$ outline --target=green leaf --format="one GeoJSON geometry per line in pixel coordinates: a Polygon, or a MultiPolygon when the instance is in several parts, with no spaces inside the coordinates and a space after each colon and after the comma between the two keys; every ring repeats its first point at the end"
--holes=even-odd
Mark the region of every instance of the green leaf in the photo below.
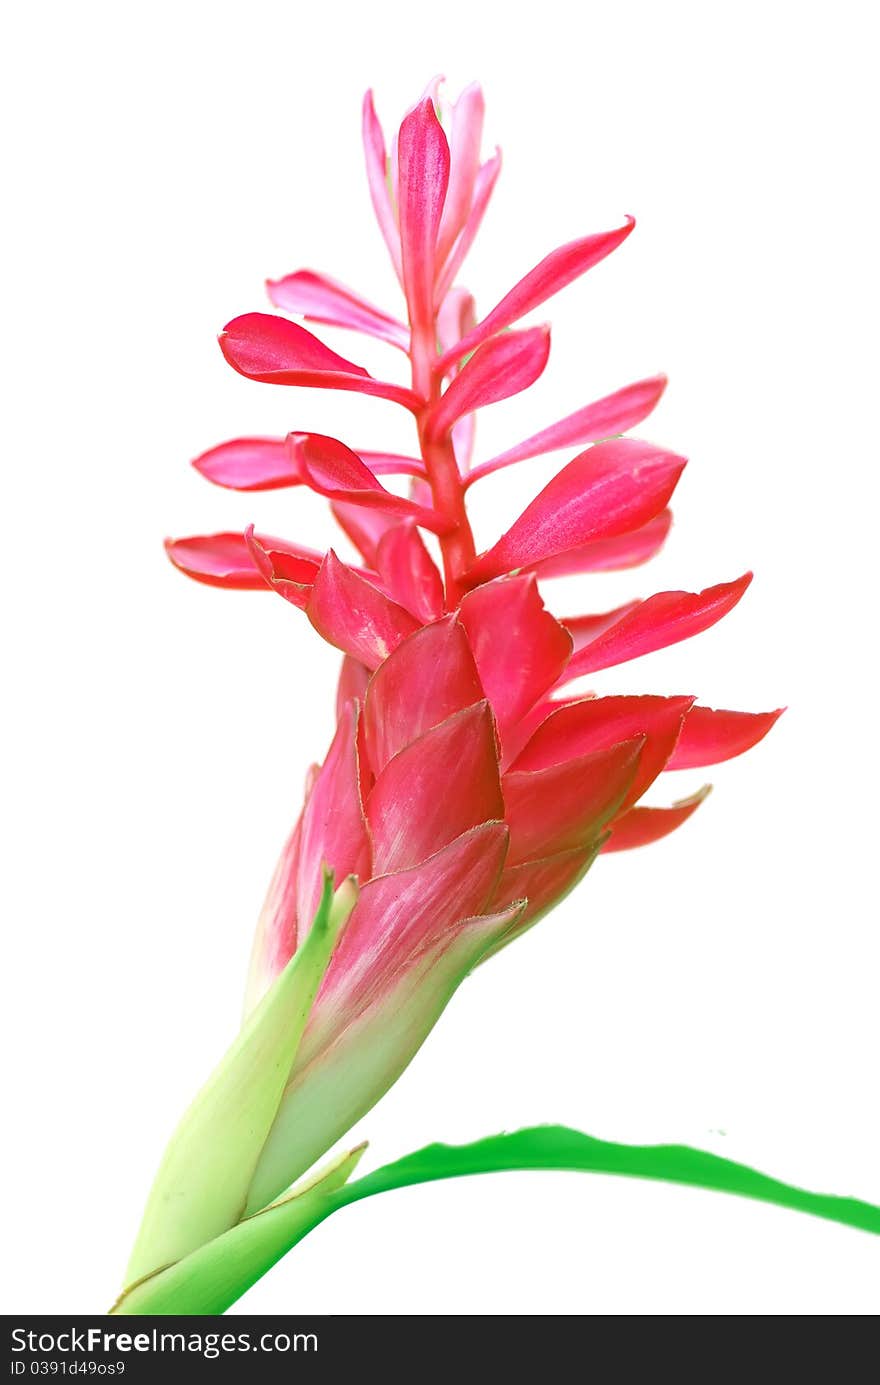
{"type": "Polygon", "coordinates": [[[250,1016],[228,1052],[186,1112],[168,1146],[151,1191],[125,1278],[129,1284],[182,1259],[236,1224],[243,1214],[254,1171],[279,1106],[310,1010],[341,929],[356,901],[356,887],[346,880],[334,896],[332,876],[327,875],[318,911],[305,941],[250,1016]]]}
{"type": "Polygon", "coordinates": [[[285,1253],[331,1213],[348,1204],[393,1189],[442,1179],[509,1170],[560,1170],[593,1172],[651,1179],[735,1194],[818,1216],[880,1236],[880,1208],[856,1199],[806,1191],[714,1154],[679,1145],[630,1145],[603,1141],[562,1126],[543,1126],[497,1135],[462,1146],[433,1144],[348,1184],[344,1182],[362,1151],[357,1149],[312,1184],[250,1218],[176,1265],[129,1291],[112,1312],[149,1314],[222,1313],[285,1253]]]}
{"type": "Polygon", "coordinates": [[[880,1236],[880,1207],[853,1198],[809,1192],[717,1155],[682,1145],[633,1145],[607,1142],[563,1126],[541,1126],[493,1136],[462,1146],[434,1144],[370,1173],[345,1189],[340,1205],[399,1187],[471,1174],[514,1170],[545,1169],[606,1173],[668,1182],[740,1195],[824,1218],[880,1236]]]}

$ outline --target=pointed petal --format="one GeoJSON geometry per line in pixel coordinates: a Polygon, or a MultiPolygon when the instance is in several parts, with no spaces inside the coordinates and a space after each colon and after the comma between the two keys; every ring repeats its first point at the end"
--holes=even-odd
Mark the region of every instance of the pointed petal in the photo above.
{"type": "MultiPolygon", "coordinates": [[[[413,114],[420,106],[427,102],[431,104],[438,119],[442,125],[441,113],[447,105],[441,96],[441,88],[446,78],[441,74],[435,74],[424,87],[417,101],[408,106],[405,112],[405,117],[413,114]]],[[[392,141],[389,153],[389,182],[393,206],[399,206],[399,130],[398,137],[392,141]]]]}
{"type": "Polygon", "coordinates": [[[590,698],[568,704],[551,713],[535,733],[513,765],[515,771],[541,769],[587,753],[604,749],[639,736],[646,737],[637,773],[623,804],[628,807],[641,796],[665,766],[673,751],[686,713],[694,701],[688,697],[634,696],[613,696],[602,698],[590,698]]]}
{"type": "Polygon", "coordinates": [[[375,112],[372,90],[365,94],[363,105],[363,138],[368,185],[375,214],[398,277],[401,278],[401,264],[400,239],[388,188],[388,162],[383,132],[375,112]]]}
{"type": "Polygon", "coordinates": [[[398,198],[403,277],[410,322],[414,329],[432,328],[434,317],[434,290],[436,246],[450,172],[450,150],[432,102],[428,97],[403,119],[398,136],[398,198]]]}
{"type": "Polygon", "coordinates": [[[746,752],[764,738],[785,709],[781,708],[765,713],[752,713],[712,709],[700,706],[691,708],[685,718],[681,735],[667,767],[671,770],[699,768],[725,761],[746,752]]]}
{"type": "Polygon", "coordinates": [[[312,624],[325,639],[372,669],[377,667],[403,639],[417,628],[417,622],[411,615],[337,558],[331,548],[319,569],[305,609],[312,624]]]}
{"type": "Polygon", "coordinates": [[[308,1060],[312,1052],[327,1040],[321,1031],[342,1019],[348,1024],[364,1006],[377,1000],[415,953],[436,946],[459,921],[485,908],[499,879],[507,847],[507,833],[503,823],[491,822],[467,831],[418,865],[375,877],[362,888],[356,909],[337,948],[318,1002],[314,1026],[303,1055],[308,1060]]]}
{"type": "Polygon", "coordinates": [[[523,863],[504,870],[492,904],[499,909],[508,902],[523,898],[527,899],[527,906],[520,920],[520,932],[533,925],[568,894],[584,876],[598,854],[596,842],[544,858],[523,863]]]}
{"type": "Polygon", "coordinates": [[[507,868],[584,846],[595,841],[606,824],[620,808],[634,780],[644,740],[640,737],[539,770],[509,772],[502,779],[506,818],[511,834],[507,868]]]}
{"type": "Polygon", "coordinates": [[[303,560],[278,546],[278,541],[257,537],[251,525],[243,535],[251,560],[266,584],[299,609],[305,610],[311,594],[314,582],[323,560],[320,555],[316,555],[316,561],[303,560]]]}
{"type": "Polygon", "coordinates": [[[482,222],[501,169],[501,151],[497,147],[493,156],[480,167],[475,182],[472,206],[466,222],[451,251],[438,281],[436,299],[441,302],[451,287],[457,273],[473,242],[482,222]]]}
{"type": "Polygon", "coordinates": [[[492,549],[478,558],[466,578],[471,585],[566,552],[585,543],[622,534],[644,525],[665,507],[685,466],[685,459],[648,443],[629,439],[618,439],[594,445],[563,468],[538,495],[492,549]]]}
{"type": "Polygon", "coordinates": [[[501,760],[502,768],[505,772],[511,768],[530,739],[551,713],[563,706],[570,705],[583,700],[584,693],[568,698],[543,698],[515,724],[509,728],[503,743],[501,760]]]}
{"type": "Polygon", "coordinates": [[[297,917],[300,921],[297,946],[301,946],[320,899],[326,870],[331,870],[338,881],[352,875],[362,881],[370,876],[370,849],[365,819],[360,797],[360,779],[357,758],[357,709],[350,702],[344,710],[326,758],[316,778],[302,817],[297,885],[297,917]]]}
{"type": "Polygon", "coordinates": [[[472,205],[476,178],[479,171],[484,109],[483,93],[478,84],[471,84],[461,93],[452,110],[450,145],[451,162],[447,194],[440,225],[437,252],[437,264],[442,265],[466,221],[472,205]]]}
{"type": "Polygon", "coordinates": [[[507,732],[561,676],[572,653],[572,638],[544,607],[534,576],[529,574],[488,583],[467,594],[460,605],[459,618],[467,634],[482,685],[495,713],[503,741],[507,732]]]}
{"type": "Polygon", "coordinates": [[[293,466],[307,486],[329,499],[380,510],[397,517],[409,517],[434,532],[443,533],[449,530],[449,521],[437,514],[433,509],[415,504],[411,500],[388,491],[357,455],[338,439],[315,433],[291,433],[289,439],[293,466]]]}
{"type": "MultiPolygon", "coordinates": [[[[243,491],[258,491],[303,485],[303,478],[293,455],[287,438],[244,437],[228,441],[206,451],[193,460],[192,465],[200,474],[213,483],[223,487],[243,491]]],[[[419,459],[394,454],[360,451],[355,454],[374,476],[388,474],[424,476],[424,467],[419,459]]]]}
{"type": "Polygon", "coordinates": [[[645,419],[656,406],[667,384],[667,377],[660,375],[633,384],[588,405],[477,467],[470,476],[470,483],[514,463],[571,446],[582,446],[627,432],[645,419]]]}
{"type": "Polygon", "coordinates": [[[487,343],[478,350],[451,382],[429,416],[427,431],[429,438],[442,437],[459,418],[487,405],[507,398],[526,389],[538,379],[546,366],[550,347],[549,327],[538,327],[523,331],[507,333],[487,343]]]}
{"type": "Polygon", "coordinates": [[[533,564],[531,568],[541,579],[577,574],[590,571],[606,571],[627,569],[647,562],[662,548],[672,524],[672,512],[665,508],[661,513],[640,528],[614,537],[596,540],[533,564]]]}
{"type": "Polygon", "coordinates": [[[366,813],[374,845],[374,873],[400,871],[425,859],[465,831],[486,821],[503,818],[503,802],[500,788],[494,725],[489,705],[484,701],[457,713],[410,744],[390,760],[378,776],[367,803],[366,813]]]}
{"type": "MultiPolygon", "coordinates": [[[[277,315],[254,312],[240,315],[226,324],[219,339],[225,357],[235,369],[249,378],[276,380],[291,376],[325,373],[370,379],[366,369],[341,356],[304,328],[277,315]]],[[[292,379],[290,383],[300,383],[299,379],[292,379]]]]}
{"type": "Polygon", "coordinates": [[[468,641],[461,626],[450,617],[415,631],[374,674],[366,694],[364,721],[369,757],[377,773],[403,748],[456,713],[481,701],[484,695],[468,641]]]}
{"type": "Polygon", "coordinates": [[[303,316],[307,320],[327,325],[356,330],[408,351],[410,335],[407,327],[342,284],[327,276],[307,270],[301,270],[277,280],[267,280],[267,287],[270,300],[278,309],[303,316]]]}
{"type": "Polygon", "coordinates": [[[685,822],[696,810],[709,794],[711,786],[707,785],[694,794],[666,808],[635,807],[625,813],[613,823],[609,838],[602,849],[604,853],[625,850],[652,843],[663,838],[685,822]]]}
{"type": "MultiPolygon", "coordinates": [[[[569,243],[551,252],[515,286],[477,326],[453,349],[456,356],[472,351],[479,345],[537,307],[610,254],[628,237],[635,224],[633,217],[628,217],[624,226],[610,232],[594,234],[569,243]]],[[[441,371],[448,362],[445,357],[437,364],[441,371]]]]}
{"type": "MultiPolygon", "coordinates": [[[[316,555],[316,561],[304,560],[290,556],[289,552],[271,546],[281,541],[257,538],[251,526],[243,536],[255,569],[261,576],[265,584],[301,610],[306,610],[312,595],[315,580],[326,562],[327,555],[316,555]]],[[[347,570],[356,581],[360,581],[364,586],[372,586],[378,576],[374,573],[348,566],[347,570]]],[[[382,592],[377,592],[381,599],[387,601],[382,592]]]]}
{"type": "Polygon", "coordinates": [[[573,656],[565,672],[566,680],[613,666],[672,645],[706,630],[726,615],[740,600],[752,579],[752,574],[748,573],[735,581],[714,586],[698,593],[676,591],[659,593],[638,604],[596,635],[573,656]]]}
{"type": "Polygon", "coordinates": [[[285,438],[244,437],[234,439],[214,447],[197,456],[192,462],[193,467],[203,476],[216,485],[243,491],[259,491],[299,485],[301,480],[293,465],[285,438]]]}
{"type": "MultiPolygon", "coordinates": [[[[267,581],[256,564],[245,535],[238,531],[166,540],[165,547],[171,562],[189,577],[209,585],[246,590],[268,590],[267,581]]],[[[289,544],[284,540],[261,536],[261,542],[278,555],[290,571],[297,573],[297,581],[311,583],[321,562],[321,555],[312,550],[289,544]]]]}
{"type": "Polygon", "coordinates": [[[388,529],[379,541],[376,558],[378,572],[390,594],[420,621],[427,622],[436,620],[443,615],[444,591],[442,578],[413,521],[407,520],[388,529]]]}
{"type": "Polygon", "coordinates": [[[264,313],[250,313],[239,316],[228,323],[218,339],[224,356],[235,370],[249,379],[275,384],[354,391],[389,399],[417,412],[423,402],[408,389],[376,380],[363,368],[338,355],[304,328],[284,318],[264,313]]]}

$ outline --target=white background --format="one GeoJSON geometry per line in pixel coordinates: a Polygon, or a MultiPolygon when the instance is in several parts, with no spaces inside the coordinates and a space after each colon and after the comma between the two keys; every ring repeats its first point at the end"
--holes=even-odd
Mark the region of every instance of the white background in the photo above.
{"type": "MultiPolygon", "coordinates": [[[[648,850],[604,860],[559,913],[467,983],[402,1081],[362,1125],[377,1164],[435,1139],[462,1140],[528,1123],[563,1122],[608,1138],[689,1141],[814,1188],[880,1200],[876,888],[877,213],[869,4],[446,4],[431,10],[377,0],[370,4],[50,4],[18,8],[5,47],[6,210],[3,267],[5,714],[6,1123],[3,1232],[4,1312],[101,1311],[114,1296],[157,1158],[176,1118],[235,1030],[252,925],[308,765],[327,745],[336,659],[294,610],[270,595],[220,593],[185,582],[163,559],[162,535],[257,525],[321,545],[332,538],[321,504],[296,491],[249,497],[209,488],[186,464],[198,450],[235,434],[315,427],[363,445],[409,446],[405,415],[384,402],[256,386],[226,368],[213,338],[228,317],[263,306],[262,279],[305,266],[323,269],[400,309],[360,167],[359,105],[370,83],[388,125],[440,70],[454,89],[478,76],[488,97],[487,148],[502,143],[506,167],[466,276],[484,310],[554,244],[636,214],[639,226],[624,248],[541,313],[555,323],[551,365],[535,390],[484,415],[482,457],[612,388],[663,368],[673,383],[643,434],[690,454],[669,546],[649,570],[573,583],[551,594],[561,614],[680,585],[693,590],[755,568],[755,584],[730,619],[697,640],[595,679],[601,690],[694,692],[712,706],[791,709],[764,745],[715,772],[716,793],[680,834],[648,850]]],[[[572,1174],[517,1174],[399,1192],[344,1212],[317,1232],[237,1305],[253,1313],[869,1314],[878,1308],[880,1243],[864,1234],[720,1195],[572,1174]]],[[[560,463],[529,462],[478,487],[477,533],[486,543],[560,463]]],[[[398,369],[395,353],[329,333],[332,344],[374,368],[398,369]]],[[[704,776],[680,775],[655,787],[653,802],[681,796],[704,776]]]]}

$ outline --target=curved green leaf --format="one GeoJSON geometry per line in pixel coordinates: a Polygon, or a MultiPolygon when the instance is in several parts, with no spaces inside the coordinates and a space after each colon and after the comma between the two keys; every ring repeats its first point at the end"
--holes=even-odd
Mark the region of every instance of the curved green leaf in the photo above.
{"type": "Polygon", "coordinates": [[[630,1145],[604,1141],[562,1126],[542,1126],[493,1136],[462,1146],[432,1144],[342,1187],[361,1151],[352,1152],[309,1187],[246,1220],[181,1262],[127,1293],[113,1312],[151,1314],[222,1313],[301,1239],[338,1208],[385,1191],[426,1182],[483,1173],[525,1169],[583,1171],[643,1178],[737,1194],[824,1218],[880,1236],[880,1207],[852,1198],[806,1191],[714,1154],[679,1145],[630,1145]]]}
{"type": "Polygon", "coordinates": [[[853,1198],[809,1192],[714,1154],[680,1145],[633,1145],[607,1142],[563,1126],[541,1126],[493,1136],[462,1146],[434,1144],[370,1173],[345,1189],[340,1205],[399,1187],[453,1177],[488,1172],[547,1169],[604,1173],[658,1180],[740,1195],[808,1213],[880,1236],[880,1207],[853,1198]]]}

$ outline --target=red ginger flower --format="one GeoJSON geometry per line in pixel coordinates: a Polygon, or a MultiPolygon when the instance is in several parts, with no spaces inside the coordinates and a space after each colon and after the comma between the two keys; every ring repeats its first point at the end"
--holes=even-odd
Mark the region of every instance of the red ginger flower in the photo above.
{"type": "Polygon", "coordinates": [[[479,163],[484,99],[475,85],[446,107],[435,83],[403,120],[389,159],[369,93],[364,104],[364,137],[370,195],[407,303],[406,324],[325,275],[300,270],[268,285],[274,305],[307,320],[367,333],[406,353],[412,370],[407,386],[378,380],[287,317],[252,312],[228,323],[219,341],[228,363],[255,381],[371,393],[413,413],[419,444],[413,457],[359,450],[321,434],[294,432],[283,438],[240,438],[213,448],[194,463],[215,484],[246,491],[305,485],[326,498],[364,566],[248,530],[168,542],[169,557],[188,575],[212,585],[275,591],[303,611],[323,638],[343,651],[337,731],[277,869],[255,941],[248,998],[252,1006],[302,943],[318,903],[324,866],[360,880],[360,897],[330,963],[252,1186],[248,1207],[260,1207],[300,1174],[377,1100],[407,1064],[459,983],[472,967],[531,925],[571,889],[600,852],[649,844],[686,821],[707,790],[666,808],[642,807],[641,797],[662,771],[703,767],[742,753],[765,735],[780,712],[751,714],[698,707],[691,696],[564,696],[568,681],[663,648],[710,627],[740,601],[751,575],[698,592],[663,592],[603,614],[557,619],[544,606],[538,582],[554,576],[637,566],[657,552],[670,529],[669,503],[685,459],[649,443],[621,437],[650,414],[666,385],[663,376],[638,382],[576,411],[495,457],[471,466],[475,411],[530,387],[548,363],[548,328],[507,329],[618,247],[635,223],[575,241],[550,253],[477,322],[472,295],[453,283],[482,218],[500,168],[500,154],[479,163]],[[546,485],[505,533],[478,555],[467,514],[468,487],[498,469],[565,447],[585,447],[546,485]],[[436,535],[442,555],[442,575],[419,532],[436,535]],[[390,491],[382,476],[410,477],[409,496],[390,491]]]}

